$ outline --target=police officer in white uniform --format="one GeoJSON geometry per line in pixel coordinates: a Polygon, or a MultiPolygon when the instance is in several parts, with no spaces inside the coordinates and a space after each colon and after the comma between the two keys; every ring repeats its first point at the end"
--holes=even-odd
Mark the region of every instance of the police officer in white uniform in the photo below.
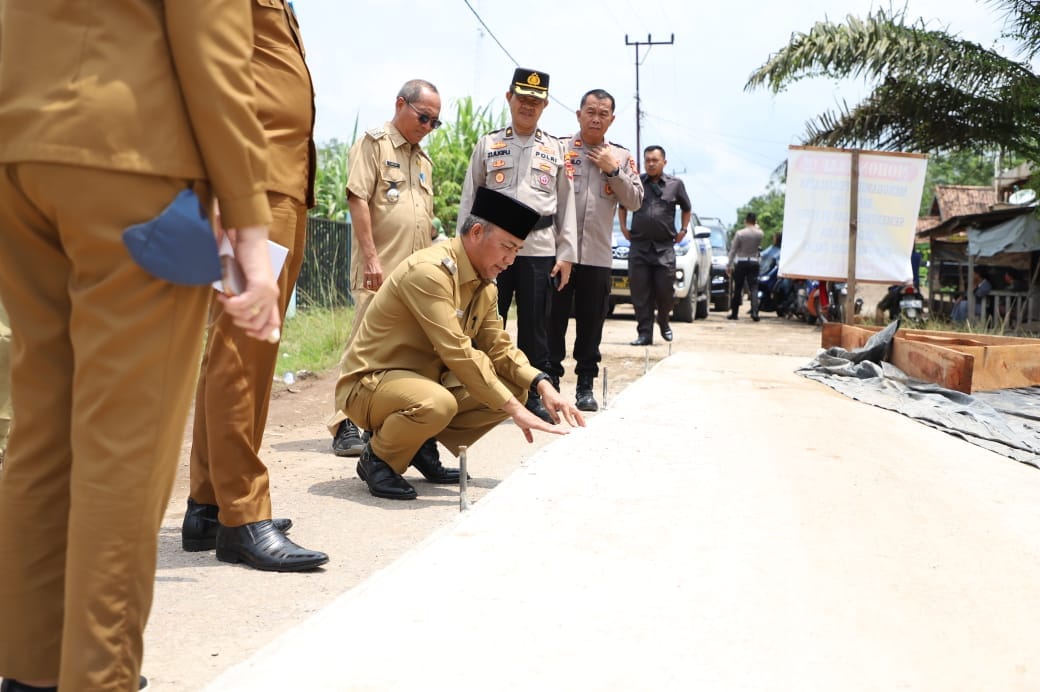
{"type": "MultiPolygon", "coordinates": [[[[511,126],[482,136],[474,149],[466,176],[459,207],[459,232],[471,209],[476,188],[484,186],[515,198],[537,211],[540,217],[514,264],[498,275],[499,310],[504,320],[515,294],[517,305],[517,345],[535,367],[544,371],[550,366],[547,331],[552,291],[564,288],[570,279],[571,265],[577,261],[577,233],[571,168],[567,163],[562,142],[538,128],[538,121],[547,104],[549,74],[518,67],[506,96],[511,112],[511,126]]],[[[533,388],[526,403],[528,409],[548,422],[553,420],[533,388]]]]}

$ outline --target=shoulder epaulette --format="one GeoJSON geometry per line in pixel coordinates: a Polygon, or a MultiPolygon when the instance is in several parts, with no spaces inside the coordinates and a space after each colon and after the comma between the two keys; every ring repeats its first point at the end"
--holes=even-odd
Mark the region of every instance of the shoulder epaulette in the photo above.
{"type": "Polygon", "coordinates": [[[624,145],[609,141],[607,142],[611,145],[625,150],[628,151],[628,147],[624,146],[624,145]]]}
{"type": "Polygon", "coordinates": [[[366,135],[374,139],[378,139],[386,134],[385,128],[381,127],[374,127],[366,131],[366,135]]]}
{"type": "Polygon", "coordinates": [[[441,263],[447,270],[450,274],[455,275],[458,270],[457,266],[454,260],[450,257],[446,257],[442,258],[441,263]]]}

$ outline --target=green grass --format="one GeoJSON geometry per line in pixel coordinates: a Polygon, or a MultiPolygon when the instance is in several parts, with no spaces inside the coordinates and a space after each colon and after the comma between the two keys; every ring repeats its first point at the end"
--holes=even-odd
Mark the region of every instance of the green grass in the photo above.
{"type": "Polygon", "coordinates": [[[299,309],[293,317],[285,321],[276,374],[281,375],[288,371],[297,372],[304,370],[321,372],[338,365],[352,323],[354,311],[352,307],[325,308],[321,307],[311,307],[306,309],[299,309]]]}

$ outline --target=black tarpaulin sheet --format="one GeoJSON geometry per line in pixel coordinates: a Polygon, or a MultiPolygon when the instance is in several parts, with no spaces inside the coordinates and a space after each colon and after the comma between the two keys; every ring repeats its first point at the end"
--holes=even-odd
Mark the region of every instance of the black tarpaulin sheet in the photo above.
{"type": "Polygon", "coordinates": [[[822,351],[808,364],[797,370],[799,374],[822,383],[853,399],[900,413],[989,450],[1040,469],[1040,387],[1017,388],[967,394],[911,378],[886,360],[899,321],[874,334],[862,348],[850,351],[835,346],[822,351]]]}

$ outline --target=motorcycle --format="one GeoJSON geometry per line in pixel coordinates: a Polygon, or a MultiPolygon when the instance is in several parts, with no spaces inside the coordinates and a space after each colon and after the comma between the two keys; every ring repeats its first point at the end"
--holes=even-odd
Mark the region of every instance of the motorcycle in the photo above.
{"type": "Polygon", "coordinates": [[[796,295],[793,279],[778,277],[778,265],[774,262],[770,268],[759,276],[758,287],[759,307],[760,311],[775,311],[778,317],[783,317],[789,314],[794,307],[796,295]]]}
{"type": "MultiPolygon", "coordinates": [[[[814,319],[808,321],[811,325],[817,321],[846,323],[846,304],[848,292],[847,282],[819,281],[809,293],[807,299],[808,314],[814,319]]],[[[861,298],[857,298],[854,303],[854,314],[860,314],[863,302],[861,298]]]]}
{"type": "Polygon", "coordinates": [[[890,286],[886,295],[878,304],[877,309],[879,317],[887,311],[889,320],[901,319],[906,324],[919,325],[925,321],[926,315],[923,296],[912,284],[890,286]]]}

